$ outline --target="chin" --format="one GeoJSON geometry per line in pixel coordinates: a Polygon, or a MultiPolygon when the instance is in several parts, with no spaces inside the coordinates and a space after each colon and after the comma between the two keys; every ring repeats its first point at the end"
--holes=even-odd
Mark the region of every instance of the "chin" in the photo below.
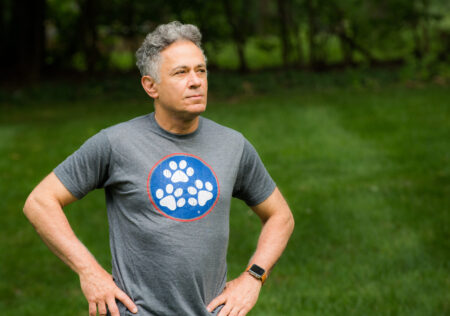
{"type": "Polygon", "coordinates": [[[204,112],[205,112],[206,108],[206,104],[202,104],[198,103],[200,104],[195,104],[189,105],[185,112],[187,112],[194,115],[199,115],[204,112]]]}

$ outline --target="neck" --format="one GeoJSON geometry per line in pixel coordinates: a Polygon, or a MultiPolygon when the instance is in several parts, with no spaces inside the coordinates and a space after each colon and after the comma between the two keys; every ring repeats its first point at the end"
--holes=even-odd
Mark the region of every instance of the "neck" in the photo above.
{"type": "Polygon", "coordinates": [[[194,118],[190,118],[188,119],[176,116],[177,115],[162,112],[155,109],[155,119],[159,126],[163,129],[173,134],[177,134],[181,135],[185,134],[189,134],[193,132],[198,128],[199,122],[199,116],[195,116],[194,118]]]}

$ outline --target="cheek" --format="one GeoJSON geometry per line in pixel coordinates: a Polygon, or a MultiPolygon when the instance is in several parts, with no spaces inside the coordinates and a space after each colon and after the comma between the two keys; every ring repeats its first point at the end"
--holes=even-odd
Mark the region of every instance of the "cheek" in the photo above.
{"type": "Polygon", "coordinates": [[[184,85],[181,83],[178,82],[173,84],[164,87],[164,89],[160,91],[160,96],[166,99],[175,99],[178,97],[183,95],[184,89],[184,85]]]}
{"type": "Polygon", "coordinates": [[[168,92],[175,96],[183,95],[183,94],[185,90],[185,85],[184,81],[180,81],[173,84],[172,87],[171,91],[168,92]]]}

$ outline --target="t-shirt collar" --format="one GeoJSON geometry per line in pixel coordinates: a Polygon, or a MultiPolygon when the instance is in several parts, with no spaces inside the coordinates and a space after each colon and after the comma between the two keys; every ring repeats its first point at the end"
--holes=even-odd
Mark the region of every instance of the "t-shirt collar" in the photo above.
{"type": "Polygon", "coordinates": [[[153,112],[149,114],[150,127],[151,126],[153,130],[164,136],[175,139],[188,139],[194,137],[201,130],[203,123],[203,119],[200,115],[199,119],[199,123],[198,126],[196,130],[190,133],[186,134],[178,134],[172,133],[162,128],[158,123],[155,118],[155,112],[153,112]]]}

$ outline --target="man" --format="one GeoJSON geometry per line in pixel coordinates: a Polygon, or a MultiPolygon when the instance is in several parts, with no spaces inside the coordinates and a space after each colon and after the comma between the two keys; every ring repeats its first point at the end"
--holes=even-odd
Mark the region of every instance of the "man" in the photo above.
{"type": "Polygon", "coordinates": [[[103,130],[91,138],[63,162],[34,189],[25,203],[24,212],[48,246],[79,275],[82,290],[89,303],[89,315],[105,315],[109,312],[112,316],[129,315],[128,310],[139,315],[245,315],[256,303],[262,285],[268,273],[282,253],[293,230],[294,222],[288,206],[268,174],[256,152],[241,134],[201,117],[206,108],[207,98],[207,84],[206,61],[200,46],[201,34],[195,26],[173,22],[161,26],[148,35],[137,54],[137,64],[142,74],[142,85],[147,94],[154,99],[155,112],[103,130]],[[110,242],[112,257],[112,276],[101,267],[74,234],[62,210],[64,206],[81,198],[94,188],[105,188],[110,230],[110,242]],[[250,260],[249,265],[238,278],[226,283],[226,254],[228,242],[230,201],[232,196],[243,199],[261,219],[263,224],[256,251],[250,260]]]}

